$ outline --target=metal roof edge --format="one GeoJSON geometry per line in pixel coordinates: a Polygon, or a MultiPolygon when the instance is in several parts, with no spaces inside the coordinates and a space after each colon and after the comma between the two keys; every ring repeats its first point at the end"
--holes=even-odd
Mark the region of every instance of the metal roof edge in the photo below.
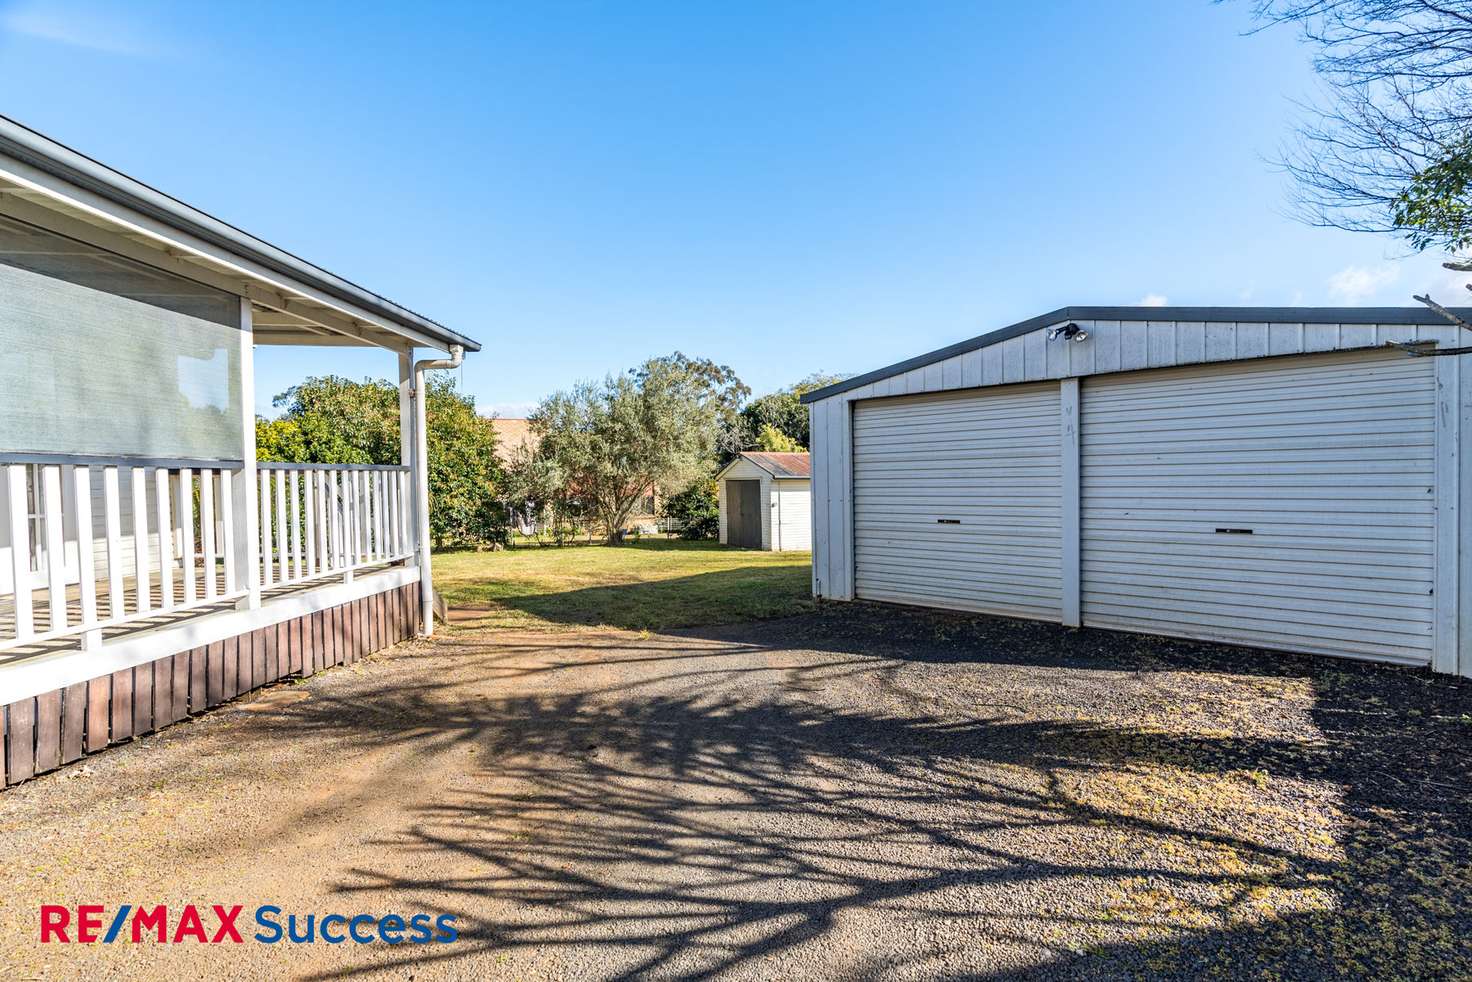
{"type": "MultiPolygon", "coordinates": [[[[800,399],[801,404],[810,404],[874,382],[1069,320],[1172,321],[1271,323],[1328,323],[1418,325],[1447,325],[1446,320],[1426,307],[1241,307],[1217,306],[1068,306],[806,393],[800,399]]],[[[1472,321],[1472,308],[1452,308],[1452,313],[1472,321]]]]}
{"type": "Polygon", "coordinates": [[[338,299],[356,305],[391,322],[472,351],[480,351],[479,343],[384,297],[313,264],[49,138],[9,118],[0,115],[0,152],[61,180],[140,213],[338,299]]]}

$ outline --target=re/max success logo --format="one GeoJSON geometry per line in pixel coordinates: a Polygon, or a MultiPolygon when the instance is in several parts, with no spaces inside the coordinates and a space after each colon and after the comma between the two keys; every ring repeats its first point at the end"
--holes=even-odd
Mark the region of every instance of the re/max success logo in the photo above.
{"type": "Polygon", "coordinates": [[[42,905],[40,909],[40,940],[44,943],[101,943],[154,941],[158,943],[244,943],[248,938],[261,943],[332,943],[442,944],[456,941],[455,915],[418,913],[410,916],[357,914],[284,914],[281,907],[268,904],[255,907],[252,924],[238,925],[244,906],[211,905],[206,912],[192,904],[172,910],[164,904],[151,907],[122,904],[110,912],[104,905],[78,905],[74,910],[64,905],[42,905]]]}

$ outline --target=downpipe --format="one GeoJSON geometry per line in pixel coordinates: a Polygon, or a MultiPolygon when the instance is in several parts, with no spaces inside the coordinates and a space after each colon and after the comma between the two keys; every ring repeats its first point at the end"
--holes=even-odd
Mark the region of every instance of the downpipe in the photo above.
{"type": "Polygon", "coordinates": [[[418,527],[418,562],[420,577],[421,621],[424,637],[432,637],[434,628],[434,598],[431,570],[431,549],[429,515],[429,499],[425,371],[430,370],[453,369],[462,366],[464,358],[464,347],[459,345],[450,345],[448,359],[423,359],[414,363],[412,397],[414,405],[415,502],[418,527]]]}

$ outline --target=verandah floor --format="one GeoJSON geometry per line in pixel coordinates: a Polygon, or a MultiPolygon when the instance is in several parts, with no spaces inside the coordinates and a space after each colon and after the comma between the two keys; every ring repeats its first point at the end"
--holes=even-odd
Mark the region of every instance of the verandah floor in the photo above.
{"type": "MultiPolygon", "coordinates": [[[[159,609],[163,594],[160,573],[153,571],[149,578],[150,612],[145,616],[103,629],[103,643],[169,626],[209,614],[230,610],[239,602],[238,598],[223,599],[179,610],[185,602],[185,582],[180,570],[176,568],[171,577],[174,609],[159,609]]],[[[29,659],[77,649],[81,646],[81,634],[71,634],[51,639],[0,650],[0,668],[29,659]]],[[[341,581],[342,574],[334,573],[303,582],[277,585],[263,592],[263,599],[270,600],[292,595],[341,581]]],[[[48,590],[33,590],[33,626],[37,633],[49,632],[53,622],[48,590]]],[[[16,636],[15,603],[11,595],[0,597],[0,644],[16,636]]],[[[67,624],[79,624],[82,617],[80,585],[72,584],[67,587],[67,624]]],[[[124,609],[131,615],[138,608],[138,578],[130,575],[123,578],[124,609]]],[[[97,608],[100,615],[111,616],[111,596],[106,578],[97,581],[97,608]]],[[[205,598],[207,572],[201,568],[195,572],[196,600],[205,598]]],[[[357,568],[353,575],[362,576],[396,565],[392,562],[357,568]]],[[[224,574],[222,569],[216,571],[216,596],[225,594],[224,574]]]]}

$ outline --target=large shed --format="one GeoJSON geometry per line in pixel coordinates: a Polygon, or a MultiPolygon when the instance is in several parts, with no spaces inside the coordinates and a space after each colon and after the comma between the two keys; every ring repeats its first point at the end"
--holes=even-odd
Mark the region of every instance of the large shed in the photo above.
{"type": "Polygon", "coordinates": [[[1416,356],[1396,344],[1412,343],[1421,354],[1465,342],[1445,320],[1422,308],[1158,308],[1068,307],[810,393],[814,530],[813,591],[820,597],[894,602],[1433,667],[1437,671],[1472,675],[1471,478],[1466,473],[1472,426],[1472,366],[1462,372],[1462,357],[1416,356]]]}
{"type": "Polygon", "coordinates": [[[809,453],[742,452],[717,475],[719,506],[720,541],[724,544],[770,551],[798,551],[811,549],[811,467],[809,453]]]}

